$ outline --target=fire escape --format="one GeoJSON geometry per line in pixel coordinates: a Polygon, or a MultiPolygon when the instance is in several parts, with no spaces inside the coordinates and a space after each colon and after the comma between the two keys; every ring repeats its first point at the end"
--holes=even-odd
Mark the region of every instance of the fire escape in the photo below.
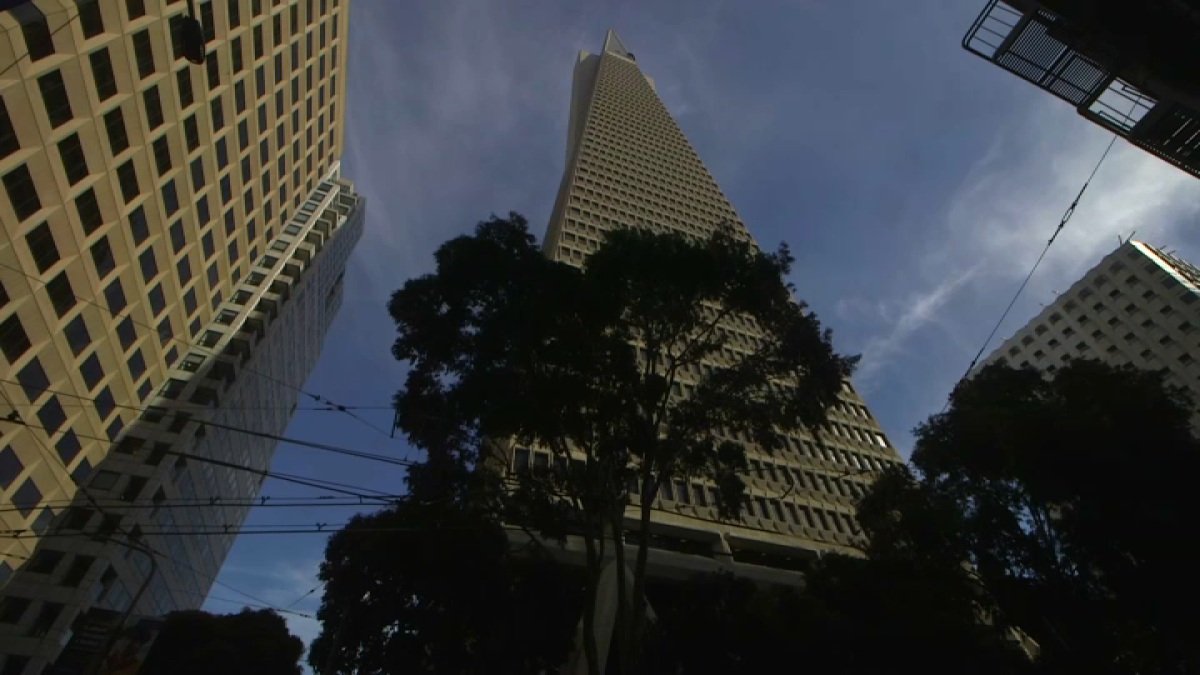
{"type": "Polygon", "coordinates": [[[1188,36],[1200,44],[1200,9],[1189,7],[1198,4],[1193,0],[1148,0],[1124,4],[1109,1],[1107,14],[1079,8],[1085,4],[1076,0],[990,0],[963,39],[963,48],[1073,104],[1082,116],[1200,179],[1200,77],[1188,57],[1174,58],[1183,52],[1175,47],[1188,36]]]}

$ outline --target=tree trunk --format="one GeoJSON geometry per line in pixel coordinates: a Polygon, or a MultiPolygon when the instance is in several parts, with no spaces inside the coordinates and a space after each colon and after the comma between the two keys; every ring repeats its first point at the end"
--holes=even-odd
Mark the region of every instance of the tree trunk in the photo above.
{"type": "Polygon", "coordinates": [[[638,545],[638,552],[634,572],[634,582],[632,598],[632,614],[629,629],[629,655],[626,664],[625,674],[637,674],[640,670],[642,646],[642,635],[645,611],[645,576],[648,559],[649,526],[654,497],[658,495],[659,483],[662,479],[660,475],[657,479],[647,478],[646,482],[652,484],[643,493],[639,526],[641,536],[638,545]]]}
{"type": "Polygon", "coordinates": [[[623,528],[624,504],[619,502],[612,515],[610,526],[612,530],[615,561],[616,566],[618,602],[614,630],[617,640],[618,672],[627,672],[626,664],[630,657],[630,644],[627,624],[629,613],[628,600],[626,590],[625,557],[624,553],[623,528]]]}
{"type": "Polygon", "coordinates": [[[593,536],[590,521],[585,521],[585,541],[587,552],[587,588],[585,592],[583,623],[583,640],[589,675],[600,675],[599,660],[595,634],[595,617],[596,597],[601,566],[599,561],[593,536]]]}

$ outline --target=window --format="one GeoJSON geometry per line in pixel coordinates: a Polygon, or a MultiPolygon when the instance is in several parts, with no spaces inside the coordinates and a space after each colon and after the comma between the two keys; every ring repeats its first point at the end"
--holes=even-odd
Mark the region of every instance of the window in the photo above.
{"type": "Polygon", "coordinates": [[[5,105],[2,99],[0,99],[0,158],[4,158],[18,150],[20,146],[12,122],[5,105]]]}
{"type": "Polygon", "coordinates": [[[184,126],[185,136],[189,153],[199,147],[199,141],[198,128],[195,114],[185,119],[184,126]]]}
{"type": "Polygon", "coordinates": [[[207,81],[209,92],[220,86],[220,76],[219,53],[215,50],[207,54],[206,58],[207,74],[207,81]]]}
{"type": "Polygon", "coordinates": [[[186,285],[192,277],[192,273],[190,267],[189,257],[185,256],[177,262],[177,272],[181,288],[186,285]]]}
{"type": "Polygon", "coordinates": [[[169,146],[166,136],[165,135],[153,141],[153,148],[157,172],[160,177],[172,168],[172,163],[169,146]]]}
{"type": "Polygon", "coordinates": [[[58,143],[58,152],[69,184],[74,185],[87,176],[89,172],[86,158],[77,133],[65,138],[58,143]]]}
{"type": "Polygon", "coordinates": [[[98,1],[94,2],[85,2],[80,4],[78,12],[78,20],[82,29],[85,39],[93,37],[104,32],[103,20],[98,1]]]}
{"type": "Polygon", "coordinates": [[[149,235],[148,225],[143,206],[138,206],[128,215],[129,228],[136,246],[146,241],[149,235]]]}
{"type": "Polygon", "coordinates": [[[238,125],[239,150],[243,151],[249,147],[248,124],[248,120],[242,120],[238,125]]]}
{"type": "Polygon", "coordinates": [[[228,0],[227,3],[229,27],[232,29],[240,25],[240,20],[238,0],[228,0]]]}
{"type": "Polygon", "coordinates": [[[90,248],[94,266],[96,270],[98,278],[102,280],[112,272],[115,267],[115,260],[107,235],[102,235],[90,248]]]}
{"type": "MultiPolygon", "coordinates": [[[[157,328],[157,332],[160,338],[160,344],[164,346],[173,338],[173,330],[169,316],[164,318],[157,328]]],[[[169,366],[174,360],[174,350],[173,348],[164,355],[164,359],[169,366]]]]}
{"type": "Polygon", "coordinates": [[[185,14],[175,14],[169,18],[169,30],[172,48],[172,57],[174,61],[183,58],[185,54],[183,38],[183,29],[185,14]]]}
{"type": "Polygon", "coordinates": [[[207,277],[210,288],[215,287],[218,282],[219,276],[219,265],[215,262],[207,269],[207,277]]]}
{"type": "Polygon", "coordinates": [[[64,329],[64,334],[71,349],[74,355],[78,356],[85,349],[89,346],[91,341],[88,329],[81,313],[70,321],[64,329]]]}
{"type": "Polygon", "coordinates": [[[81,445],[75,433],[71,430],[67,430],[55,445],[56,451],[63,463],[69,465],[81,450],[81,445]]]}
{"type": "Polygon", "coordinates": [[[194,95],[189,68],[186,67],[176,72],[178,95],[181,109],[190,106],[194,101],[194,95]]]}
{"type": "Polygon", "coordinates": [[[146,14],[143,0],[126,0],[126,4],[128,17],[131,21],[146,14]]]}
{"type": "Polygon", "coordinates": [[[254,57],[256,60],[262,58],[264,54],[264,48],[263,25],[259,24],[254,27],[253,32],[253,41],[254,57]]]}
{"type": "Polygon", "coordinates": [[[239,81],[235,83],[234,89],[235,105],[236,113],[240,114],[245,111],[246,107],[245,90],[244,81],[239,81]]]}
{"type": "Polygon", "coordinates": [[[202,238],[202,244],[205,260],[207,260],[211,258],[215,252],[215,247],[211,230],[205,233],[202,238]]]}
{"type": "Polygon", "coordinates": [[[147,284],[157,276],[158,270],[153,247],[148,247],[139,257],[139,262],[143,279],[147,284]]]}
{"type": "Polygon", "coordinates": [[[140,193],[135,166],[132,159],[129,159],[117,169],[118,180],[120,184],[124,201],[128,203],[137,197],[140,193]]]}
{"type": "Polygon", "coordinates": [[[228,204],[232,197],[231,192],[231,179],[229,174],[227,174],[220,179],[220,188],[222,204],[228,204]]]}
{"type": "Polygon", "coordinates": [[[229,243],[228,248],[228,252],[230,264],[236,262],[239,258],[238,241],[237,243],[236,239],[229,243]]]}
{"type": "Polygon", "coordinates": [[[134,34],[132,40],[140,78],[144,79],[155,72],[155,68],[153,51],[149,35],[149,29],[145,29],[134,34]]]}
{"type": "Polygon", "coordinates": [[[161,194],[164,207],[167,216],[171,216],[178,211],[179,205],[174,180],[170,179],[161,187],[161,194]]]}
{"type": "Polygon", "coordinates": [[[0,349],[11,364],[16,361],[32,346],[17,315],[13,314],[0,325],[0,349]]]}
{"type": "Polygon", "coordinates": [[[224,137],[222,137],[215,142],[215,147],[218,164],[218,171],[223,170],[228,164],[228,155],[226,141],[224,137]]]}
{"type": "Polygon", "coordinates": [[[80,364],[79,369],[81,376],[87,387],[88,391],[94,390],[100,383],[104,376],[104,371],[97,355],[93,353],[80,364]]]}
{"type": "Polygon", "coordinates": [[[40,272],[45,272],[55,264],[60,258],[58,250],[48,224],[43,223],[26,234],[25,239],[34,262],[40,272]]]}
{"type": "Polygon", "coordinates": [[[111,152],[114,157],[118,155],[129,147],[129,143],[125,125],[121,108],[117,107],[104,115],[104,120],[111,152]]]}
{"type": "Polygon", "coordinates": [[[203,162],[203,157],[197,157],[192,161],[190,166],[191,170],[191,176],[193,191],[199,192],[206,184],[203,162]]]}
{"type": "Polygon", "coordinates": [[[197,308],[197,302],[194,290],[194,288],[187,290],[183,297],[185,310],[185,315],[190,316],[194,313],[197,308]]]}
{"type": "Polygon", "coordinates": [[[52,434],[57,431],[66,420],[66,415],[56,397],[52,395],[37,413],[39,421],[48,434],[52,434]]]}
{"type": "Polygon", "coordinates": [[[148,128],[155,129],[163,123],[163,114],[157,85],[156,84],[143,92],[143,101],[146,112],[148,128]]]}
{"type": "Polygon", "coordinates": [[[44,392],[48,390],[50,383],[39,359],[35,357],[18,373],[17,380],[22,387],[28,401],[32,403],[36,402],[44,392]]]}
{"type": "Polygon", "coordinates": [[[58,317],[62,317],[72,308],[76,305],[76,298],[74,294],[68,278],[67,273],[63,271],[45,285],[52,304],[58,317]]]}
{"type": "Polygon", "coordinates": [[[118,313],[126,307],[126,298],[119,278],[117,278],[105,289],[104,293],[109,310],[114,314],[118,313]]]}
{"type": "Polygon", "coordinates": [[[14,506],[23,516],[27,516],[39,506],[42,499],[42,494],[31,477],[26,479],[22,485],[12,494],[11,498],[14,506]]]}
{"type": "MultiPolygon", "coordinates": [[[[25,613],[31,605],[31,600],[14,596],[9,596],[0,601],[0,623],[19,624],[25,613]]],[[[6,665],[16,659],[18,666],[13,672],[18,673],[22,672],[29,659],[25,657],[8,656],[6,660],[6,665]]]]}
{"type": "Polygon", "coordinates": [[[210,221],[211,217],[207,197],[206,195],[202,195],[196,204],[195,211],[197,225],[202,227],[210,221]]]}
{"type": "Polygon", "coordinates": [[[20,472],[25,471],[25,467],[20,460],[12,448],[5,447],[5,449],[0,450],[0,489],[7,489],[20,474],[20,472]]]}
{"type": "Polygon", "coordinates": [[[107,420],[114,410],[116,406],[114,398],[112,394],[111,388],[106,386],[103,390],[101,390],[93,400],[95,409],[101,421],[107,420]]]}
{"type": "Polygon", "coordinates": [[[153,316],[157,317],[165,308],[165,299],[161,284],[154,286],[148,294],[148,298],[153,316]]]}
{"type": "Polygon", "coordinates": [[[234,213],[234,209],[231,208],[224,213],[225,230],[227,235],[232,235],[236,227],[236,218],[234,213]]]}
{"type": "Polygon", "coordinates": [[[223,128],[224,123],[222,99],[219,97],[210,101],[210,105],[212,128],[214,133],[223,128]]]}
{"type": "MultiPolygon", "coordinates": [[[[53,128],[60,126],[73,118],[73,114],[64,81],[59,70],[55,70],[38,78],[38,83],[50,123],[53,128]]],[[[99,88],[99,77],[96,82],[99,88]]]]}
{"type": "Polygon", "coordinates": [[[169,230],[173,249],[176,254],[183,248],[186,243],[186,240],[181,220],[178,220],[170,226],[169,230]]]}
{"type": "Polygon", "coordinates": [[[215,25],[212,2],[204,2],[199,5],[200,11],[200,16],[203,29],[204,41],[207,43],[215,40],[215,25]]]}
{"type": "Polygon", "coordinates": [[[233,73],[239,73],[243,68],[243,53],[241,36],[233,39],[230,43],[232,70],[233,73]]]}
{"type": "Polygon", "coordinates": [[[13,209],[19,221],[25,220],[41,209],[41,203],[31,176],[26,165],[20,165],[11,171],[3,177],[4,186],[13,209]]]}

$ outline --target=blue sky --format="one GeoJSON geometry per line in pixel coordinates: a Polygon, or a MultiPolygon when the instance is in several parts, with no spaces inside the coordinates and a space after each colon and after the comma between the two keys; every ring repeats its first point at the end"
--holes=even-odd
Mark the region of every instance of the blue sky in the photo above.
{"type": "MultiPolygon", "coordinates": [[[[1068,105],[960,49],[960,40],[984,1],[731,2],[712,0],[568,3],[503,0],[422,1],[354,0],[350,6],[348,96],[343,172],[369,200],[366,232],[347,268],[345,302],[305,389],[347,405],[387,406],[405,371],[389,354],[395,330],[384,308],[389,294],[408,278],[430,271],[435,247],[495,212],[520,211],[541,236],[562,173],[572,67],[577,50],[599,51],[605,30],[614,28],[656,82],[659,95],[763,248],[789,241],[797,259],[791,281],[833,332],[839,351],[864,355],[855,383],[894,444],[907,456],[913,427],[942,405],[1111,138],[1068,105]]],[[[1130,233],[1200,261],[1200,182],[1120,140],[993,344],[997,345],[1130,233]]],[[[313,587],[326,538],[317,535],[241,536],[218,580],[284,607],[313,587]]],[[[282,445],[272,468],[385,490],[402,489],[401,469],[282,445]]],[[[343,414],[298,411],[288,435],[403,457],[411,450],[343,414]]],[[[248,524],[344,522],[351,509],[256,509],[248,524]]],[[[313,490],[267,481],[263,495],[313,495],[313,490]]],[[[292,617],[290,627],[307,640],[319,632],[316,622],[292,617]]],[[[389,411],[360,412],[373,424],[389,428],[389,411]]],[[[313,612],[319,604],[319,591],[297,603],[294,609],[313,612]]],[[[210,599],[205,609],[234,612],[238,605],[210,599]]],[[[235,592],[216,585],[213,597],[238,598],[235,592]]]]}

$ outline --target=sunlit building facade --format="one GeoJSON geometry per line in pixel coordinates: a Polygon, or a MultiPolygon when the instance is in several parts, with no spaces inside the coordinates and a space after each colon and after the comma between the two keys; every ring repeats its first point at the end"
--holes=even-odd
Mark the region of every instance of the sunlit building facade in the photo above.
{"type": "Polygon", "coordinates": [[[234,429],[282,434],[341,300],[343,270],[363,227],[365,203],[340,172],[345,83],[347,0],[212,0],[195,3],[208,51],[204,66],[183,59],[182,18],[189,9],[186,0],[37,0],[0,13],[0,224],[0,371],[0,599],[0,674],[83,672],[113,625],[125,615],[154,616],[201,605],[262,480],[261,474],[220,464],[266,470],[276,443],[234,429]],[[164,508],[189,501],[209,503],[207,508],[164,508]]]}

